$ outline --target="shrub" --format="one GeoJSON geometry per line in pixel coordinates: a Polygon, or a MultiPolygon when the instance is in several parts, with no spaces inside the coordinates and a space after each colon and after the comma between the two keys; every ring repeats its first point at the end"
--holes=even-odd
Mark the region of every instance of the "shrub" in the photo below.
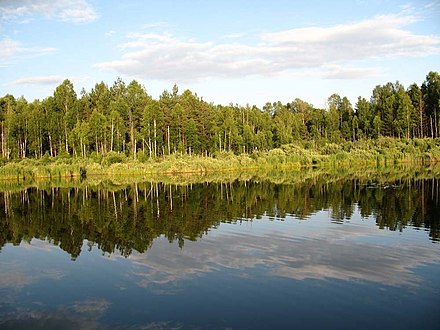
{"type": "Polygon", "coordinates": [[[327,143],[321,148],[320,152],[325,155],[330,155],[335,154],[341,150],[341,146],[335,143],[327,143]]]}
{"type": "Polygon", "coordinates": [[[117,163],[124,163],[127,159],[125,155],[125,154],[120,153],[113,151],[111,151],[105,155],[102,159],[102,162],[100,162],[104,165],[111,165],[117,163]]]}
{"type": "Polygon", "coordinates": [[[101,164],[101,163],[103,159],[103,155],[100,153],[94,152],[92,153],[91,153],[89,157],[94,163],[101,164]]]}

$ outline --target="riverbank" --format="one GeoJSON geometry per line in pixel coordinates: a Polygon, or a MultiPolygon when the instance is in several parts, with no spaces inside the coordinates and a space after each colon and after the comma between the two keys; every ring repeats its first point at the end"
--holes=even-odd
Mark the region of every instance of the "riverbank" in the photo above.
{"type": "Polygon", "coordinates": [[[32,159],[28,158],[17,161],[4,161],[0,169],[0,180],[17,180],[22,181],[40,179],[75,178],[83,178],[102,175],[111,176],[138,176],[192,174],[221,173],[241,171],[267,171],[273,169],[284,169],[297,170],[308,167],[323,168],[384,167],[393,166],[399,164],[431,164],[440,162],[440,139],[422,139],[402,140],[387,138],[354,142],[332,143],[312,141],[286,145],[269,151],[235,155],[229,152],[223,152],[208,156],[181,154],[172,154],[156,159],[139,157],[135,161],[122,154],[111,152],[104,155],[96,154],[88,158],[57,157],[53,158],[48,156],[38,159],[32,159]]]}

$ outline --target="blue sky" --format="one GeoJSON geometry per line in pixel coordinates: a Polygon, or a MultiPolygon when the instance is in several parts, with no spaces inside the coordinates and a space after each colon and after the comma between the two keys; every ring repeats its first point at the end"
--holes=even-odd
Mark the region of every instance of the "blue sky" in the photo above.
{"type": "Polygon", "coordinates": [[[429,71],[440,71],[440,2],[436,0],[388,1],[369,0],[331,1],[268,1],[250,0],[222,1],[180,0],[169,1],[25,0],[0,0],[0,96],[10,93],[17,97],[23,95],[30,101],[36,98],[42,99],[52,94],[56,86],[67,78],[72,81],[78,94],[83,87],[88,91],[97,83],[103,81],[110,86],[119,76],[127,83],[134,79],[144,85],[149,94],[156,98],[166,89],[170,90],[175,82],[181,91],[189,89],[209,102],[227,104],[231,103],[258,105],[276,101],[289,102],[298,97],[318,107],[325,107],[326,100],[333,92],[348,97],[354,106],[358,96],[370,98],[372,89],[378,84],[399,81],[406,87],[413,82],[421,84],[429,71]]]}

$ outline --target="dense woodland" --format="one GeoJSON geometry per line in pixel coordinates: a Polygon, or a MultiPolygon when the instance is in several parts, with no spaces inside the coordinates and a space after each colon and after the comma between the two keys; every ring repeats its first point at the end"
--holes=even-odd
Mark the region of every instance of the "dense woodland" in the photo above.
{"type": "Polygon", "coordinates": [[[300,140],[323,140],[331,142],[354,141],[364,139],[373,139],[383,136],[410,139],[414,137],[423,138],[436,138],[440,136],[439,121],[440,111],[440,73],[430,71],[420,86],[415,83],[406,88],[398,82],[375,86],[369,101],[361,96],[353,106],[346,97],[334,94],[329,97],[327,109],[319,109],[298,98],[286,104],[280,102],[268,103],[261,109],[255,106],[217,105],[209,103],[187,89],[180,95],[176,84],[171,91],[164,91],[158,100],[152,98],[143,86],[134,80],[127,84],[119,78],[110,87],[103,82],[99,83],[89,92],[83,89],[78,97],[71,82],[66,80],[54,90],[53,95],[41,100],[28,101],[23,97],[16,98],[9,94],[0,98],[0,149],[2,159],[40,158],[45,155],[87,157],[93,154],[120,153],[135,159],[147,159],[175,153],[214,155],[219,152],[250,153],[257,150],[262,151],[271,149],[300,140]]]}

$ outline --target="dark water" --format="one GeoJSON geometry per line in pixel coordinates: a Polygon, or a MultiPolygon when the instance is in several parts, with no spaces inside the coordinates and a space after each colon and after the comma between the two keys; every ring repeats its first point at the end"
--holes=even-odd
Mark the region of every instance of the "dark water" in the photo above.
{"type": "Polygon", "coordinates": [[[0,192],[0,328],[58,329],[137,328],[193,329],[440,329],[440,215],[439,182],[438,178],[385,180],[318,177],[290,184],[255,179],[222,183],[165,184],[148,182],[122,186],[106,184],[87,186],[11,189],[0,192]]]}

